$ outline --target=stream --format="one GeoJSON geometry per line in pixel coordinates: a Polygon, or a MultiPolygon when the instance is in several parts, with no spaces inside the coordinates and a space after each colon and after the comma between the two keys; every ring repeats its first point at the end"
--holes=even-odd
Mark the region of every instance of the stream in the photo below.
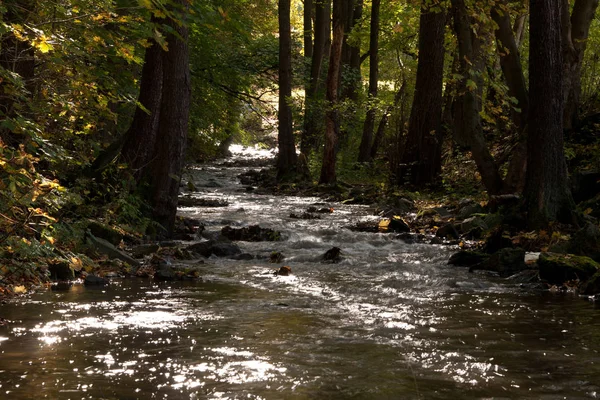
{"type": "MultiPolygon", "coordinates": [[[[600,399],[600,322],[598,306],[574,295],[529,291],[502,279],[476,274],[445,264],[454,249],[447,246],[405,243],[390,234],[353,232],[345,228],[360,221],[378,220],[373,207],[325,202],[320,198],[265,195],[246,190],[236,177],[250,168],[226,165],[221,161],[189,168],[185,175],[198,187],[197,197],[228,200],[229,207],[180,208],[179,215],[201,219],[209,236],[227,225],[238,228],[255,224],[281,231],[284,240],[277,242],[237,242],[242,251],[262,258],[239,260],[211,257],[200,264],[201,282],[156,282],[150,279],[113,279],[108,287],[94,288],[75,285],[67,292],[42,291],[0,306],[0,316],[12,322],[0,328],[0,399],[469,399],[600,399]],[[331,207],[334,211],[315,220],[291,219],[290,213],[300,214],[309,207],[331,207]],[[343,259],[339,264],[323,264],[320,257],[333,246],[341,248],[343,259]],[[267,256],[278,250],[286,257],[283,264],[271,264],[267,256]],[[292,275],[276,276],[272,272],[282,265],[290,265],[292,275]]],[[[237,147],[233,160],[265,156],[267,152],[237,147]]]]}

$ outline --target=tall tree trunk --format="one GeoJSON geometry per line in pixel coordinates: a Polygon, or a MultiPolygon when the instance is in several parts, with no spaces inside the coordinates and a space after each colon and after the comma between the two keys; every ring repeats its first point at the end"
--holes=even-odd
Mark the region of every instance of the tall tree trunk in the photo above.
{"type": "Polygon", "coordinates": [[[531,101],[529,115],[528,162],[526,188],[525,192],[529,226],[534,229],[544,227],[551,221],[560,220],[571,222],[574,205],[567,181],[567,170],[563,147],[563,71],[561,41],[561,0],[530,0],[530,35],[529,76],[531,101]]]}
{"type": "Polygon", "coordinates": [[[330,9],[329,0],[325,1],[316,1],[314,35],[314,44],[313,48],[309,81],[308,86],[308,90],[305,94],[305,107],[304,124],[301,138],[300,149],[301,153],[307,158],[315,145],[317,125],[316,120],[316,104],[322,67],[326,51],[326,43],[330,33],[329,28],[330,9]]]}
{"type": "Polygon", "coordinates": [[[146,49],[141,79],[138,101],[144,108],[137,107],[131,124],[125,136],[121,152],[121,156],[135,176],[138,183],[142,178],[145,167],[149,165],[154,154],[155,145],[157,138],[159,122],[163,83],[163,49],[155,42],[151,47],[146,49]]]}
{"type": "Polygon", "coordinates": [[[371,159],[375,159],[376,156],[383,141],[390,116],[395,108],[397,108],[401,100],[404,98],[407,84],[404,78],[399,89],[396,93],[394,99],[393,105],[389,106],[384,113],[381,119],[373,141],[373,145],[371,147],[371,159]]]}
{"type": "Polygon", "coordinates": [[[290,7],[290,0],[279,0],[279,8],[278,12],[279,18],[279,103],[278,120],[279,124],[278,135],[279,152],[277,160],[278,179],[284,179],[295,170],[296,162],[297,161],[293,134],[292,111],[289,103],[291,97],[292,87],[291,42],[290,7]]]}
{"type": "Polygon", "coordinates": [[[491,14],[498,27],[495,33],[501,68],[509,90],[509,96],[516,98],[519,111],[511,109],[512,118],[517,130],[517,142],[513,150],[503,190],[507,192],[522,192],[525,182],[526,158],[526,141],[525,132],[527,124],[527,118],[529,107],[529,97],[524,76],[518,47],[511,23],[509,11],[505,1],[501,1],[493,8],[491,14]]]}
{"type": "Polygon", "coordinates": [[[342,51],[344,70],[347,74],[348,79],[344,79],[345,83],[342,88],[342,98],[357,101],[358,89],[361,83],[360,62],[360,44],[358,43],[351,45],[347,42],[347,37],[361,19],[363,10],[363,0],[356,0],[347,3],[351,6],[347,11],[349,13],[345,34],[345,38],[342,51]]]}
{"type": "Polygon", "coordinates": [[[338,86],[341,62],[341,56],[344,32],[342,16],[342,4],[344,0],[333,0],[333,36],[330,53],[330,58],[327,79],[327,88],[326,97],[329,104],[326,119],[325,143],[321,173],[319,182],[322,184],[331,184],[336,182],[336,168],[337,144],[339,137],[339,119],[337,107],[338,99],[338,86]]]}
{"type": "Polygon", "coordinates": [[[563,11],[562,20],[562,43],[564,70],[563,92],[564,100],[564,128],[571,129],[577,125],[579,119],[578,110],[580,104],[581,86],[581,70],[588,39],[590,27],[600,0],[576,0],[570,18],[569,17],[569,0],[562,0],[563,11]]]}
{"type": "Polygon", "coordinates": [[[501,191],[503,183],[500,174],[483,136],[479,113],[480,109],[480,102],[477,91],[480,86],[479,71],[476,70],[481,56],[477,37],[473,30],[470,18],[464,0],[451,0],[454,17],[454,27],[458,40],[460,73],[462,77],[457,86],[457,94],[455,114],[455,139],[459,145],[467,147],[471,150],[472,155],[481,176],[484,185],[489,194],[497,194],[501,191]]]}
{"type": "Polygon", "coordinates": [[[307,62],[311,60],[313,54],[312,31],[312,18],[314,7],[313,0],[304,0],[303,20],[304,30],[303,34],[304,44],[304,56],[307,62]]]}
{"type": "Polygon", "coordinates": [[[527,19],[527,15],[528,14],[524,13],[519,15],[515,18],[515,21],[513,27],[513,31],[515,39],[516,46],[519,48],[521,45],[523,38],[525,30],[525,27],[527,19]]]}
{"type": "MultiPolygon", "coordinates": [[[[444,40],[446,21],[446,13],[441,11],[433,11],[423,3],[421,10],[419,30],[419,50],[416,83],[415,91],[409,123],[408,133],[402,159],[402,163],[409,175],[408,179],[413,185],[421,186],[431,183],[435,180],[441,171],[441,149],[442,139],[441,121],[443,100],[444,40]]],[[[401,178],[406,174],[402,172],[397,175],[401,178]]]]}
{"type": "Polygon", "coordinates": [[[191,89],[189,61],[188,30],[184,14],[187,10],[187,0],[175,0],[176,4],[182,12],[178,22],[171,19],[168,23],[174,32],[168,35],[169,51],[163,53],[163,85],[158,132],[158,137],[155,149],[156,156],[153,162],[153,172],[151,177],[153,214],[156,221],[160,223],[166,230],[168,236],[172,236],[177,208],[177,201],[184,161],[185,146],[188,132],[189,114],[191,89]]]}
{"type": "MultiPolygon", "coordinates": [[[[378,65],[379,29],[380,0],[372,0],[370,36],[370,60],[369,83],[369,99],[374,102],[377,97],[378,91],[378,74],[379,70],[378,65]]],[[[358,162],[367,162],[371,160],[371,149],[376,112],[375,106],[371,105],[367,112],[363,128],[363,133],[359,149],[358,162]]]]}

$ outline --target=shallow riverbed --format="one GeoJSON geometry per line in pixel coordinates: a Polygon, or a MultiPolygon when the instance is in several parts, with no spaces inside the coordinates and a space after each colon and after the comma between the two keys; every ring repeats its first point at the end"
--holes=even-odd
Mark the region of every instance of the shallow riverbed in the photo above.
{"type": "MultiPolygon", "coordinates": [[[[376,218],[371,207],[325,203],[316,198],[270,196],[247,192],[235,177],[248,168],[228,167],[218,163],[191,168],[187,173],[199,190],[194,196],[228,200],[228,208],[181,208],[180,214],[201,219],[209,232],[217,232],[225,225],[239,227],[257,224],[282,231],[283,242],[238,242],[244,252],[265,257],[279,250],[294,273],[289,276],[276,276],[271,273],[278,266],[262,259],[244,261],[210,258],[201,265],[202,282],[159,283],[141,279],[114,280],[109,287],[89,289],[77,284],[68,292],[40,292],[27,299],[0,305],[0,316],[13,322],[0,329],[0,399],[203,399],[208,398],[247,399],[474,399],[478,398],[585,399],[600,397],[600,322],[598,306],[574,296],[527,291],[499,279],[489,278],[445,265],[452,250],[443,246],[405,243],[387,234],[359,233],[343,228],[357,222],[376,218]],[[290,213],[299,213],[314,205],[335,209],[318,220],[290,219],[290,213]],[[320,256],[334,245],[341,248],[344,259],[340,264],[320,264],[320,256]]],[[[254,157],[257,153],[237,148],[236,158],[254,157]]]]}

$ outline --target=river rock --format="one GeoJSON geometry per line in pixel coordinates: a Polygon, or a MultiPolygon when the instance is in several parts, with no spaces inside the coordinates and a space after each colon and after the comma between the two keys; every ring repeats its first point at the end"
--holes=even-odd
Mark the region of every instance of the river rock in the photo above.
{"type": "Polygon", "coordinates": [[[292,271],[290,266],[283,266],[276,270],[274,274],[277,275],[282,276],[286,276],[290,275],[292,271]]]}
{"type": "Polygon", "coordinates": [[[432,209],[437,212],[438,215],[442,218],[449,218],[453,215],[448,211],[448,209],[444,207],[436,207],[432,209]]]}
{"type": "Polygon", "coordinates": [[[338,247],[333,247],[325,253],[322,257],[321,261],[324,263],[338,263],[342,260],[341,253],[341,249],[338,247]]]}
{"type": "Polygon", "coordinates": [[[241,253],[241,249],[236,245],[232,243],[218,242],[212,246],[211,251],[215,256],[220,257],[228,257],[239,254],[241,253]]]}
{"type": "Polygon", "coordinates": [[[51,291],[69,291],[74,283],[71,281],[57,281],[59,282],[54,282],[50,287],[51,291]]]}
{"type": "Polygon", "coordinates": [[[285,258],[285,256],[280,252],[274,251],[276,252],[272,252],[269,257],[269,262],[272,263],[282,263],[285,258]]]}
{"type": "Polygon", "coordinates": [[[52,280],[62,281],[66,281],[74,279],[74,271],[71,267],[69,262],[62,260],[53,260],[48,265],[48,271],[50,272],[50,276],[52,280]]]}
{"type": "Polygon", "coordinates": [[[235,255],[228,257],[235,260],[243,261],[247,261],[252,260],[256,258],[254,255],[247,253],[243,253],[235,255]]]}
{"type": "Polygon", "coordinates": [[[415,206],[413,202],[405,198],[401,198],[396,201],[395,207],[386,210],[380,214],[381,217],[386,218],[392,219],[396,216],[402,216],[407,214],[414,210],[415,206]]]}
{"type": "Polygon", "coordinates": [[[422,234],[406,232],[399,234],[394,238],[404,241],[404,243],[408,244],[412,244],[422,242],[425,240],[426,236],[422,234]]]}
{"type": "Polygon", "coordinates": [[[600,270],[594,274],[591,278],[580,285],[580,291],[582,294],[591,295],[599,294],[600,292],[600,270]]]}
{"type": "Polygon", "coordinates": [[[480,229],[482,232],[488,228],[487,225],[482,218],[475,216],[468,218],[463,221],[459,224],[459,231],[466,234],[474,229],[480,229]]]}
{"type": "Polygon", "coordinates": [[[209,241],[200,242],[189,246],[185,249],[193,253],[201,255],[204,257],[209,257],[213,254],[218,257],[229,257],[241,254],[241,249],[236,245],[232,243],[222,242],[216,242],[212,240],[207,240],[209,241]]]}
{"type": "Polygon", "coordinates": [[[459,209],[457,216],[458,219],[466,219],[471,217],[475,214],[481,214],[485,213],[485,210],[480,204],[472,202],[474,203],[468,204],[459,209]]]}
{"type": "Polygon", "coordinates": [[[470,271],[477,270],[484,270],[498,273],[502,277],[507,277],[528,269],[528,267],[525,263],[525,250],[520,248],[505,248],[493,254],[484,262],[476,266],[471,267],[470,271]]]}
{"type": "Polygon", "coordinates": [[[483,251],[489,254],[495,253],[504,248],[509,248],[514,247],[512,240],[507,232],[505,232],[503,228],[499,227],[490,233],[485,242],[483,249],[483,251]]]}
{"type": "Polygon", "coordinates": [[[103,277],[91,274],[89,274],[85,277],[84,281],[84,285],[87,286],[104,286],[109,284],[109,280],[103,277]]]}
{"type": "Polygon", "coordinates": [[[137,246],[136,246],[131,249],[131,253],[134,258],[141,258],[148,255],[155,253],[160,249],[159,245],[155,243],[151,244],[144,244],[137,246]]]}
{"type": "Polygon", "coordinates": [[[96,221],[90,221],[88,225],[89,231],[95,236],[103,239],[109,242],[115,246],[119,245],[123,238],[123,235],[114,229],[109,226],[96,221]]]}
{"type": "Polygon", "coordinates": [[[449,223],[444,225],[439,228],[438,229],[436,233],[436,237],[447,239],[448,238],[453,239],[457,239],[459,238],[459,234],[456,228],[453,223],[449,223]]]}
{"type": "Polygon", "coordinates": [[[401,218],[397,216],[394,216],[390,221],[388,228],[389,231],[397,233],[410,232],[410,226],[401,218]]]}
{"type": "Polygon", "coordinates": [[[354,224],[356,225],[348,226],[347,228],[352,231],[359,232],[365,232],[376,233],[380,231],[379,224],[378,222],[372,221],[361,221],[354,224]]]}
{"type": "Polygon", "coordinates": [[[574,234],[568,245],[568,251],[573,254],[587,256],[600,263],[600,228],[592,223],[587,223],[585,226],[574,234]]]}
{"type": "Polygon", "coordinates": [[[87,238],[87,242],[95,248],[99,252],[105,254],[111,258],[119,259],[133,266],[138,266],[141,264],[139,262],[127,254],[117,248],[109,242],[101,238],[96,237],[88,230],[86,234],[87,238]]]}
{"type": "Polygon", "coordinates": [[[463,250],[456,253],[451,256],[448,262],[449,265],[462,266],[467,267],[471,267],[482,263],[488,259],[489,255],[484,253],[472,251],[463,250]]]}
{"type": "Polygon", "coordinates": [[[277,241],[281,240],[281,234],[279,231],[275,231],[269,228],[262,228],[258,225],[253,225],[251,226],[237,229],[230,226],[226,226],[222,228],[221,233],[223,236],[230,240],[237,241],[259,242],[262,241],[277,241]]]}
{"type": "Polygon", "coordinates": [[[310,220],[321,219],[321,217],[317,215],[312,214],[307,212],[302,212],[304,213],[298,214],[290,213],[290,215],[289,217],[293,219],[297,219],[310,220]]]}
{"type": "Polygon", "coordinates": [[[229,202],[225,200],[221,199],[205,198],[200,198],[189,196],[183,196],[178,199],[178,206],[185,207],[225,207],[229,206],[229,202]]]}
{"type": "Polygon", "coordinates": [[[571,281],[578,281],[583,282],[593,277],[598,272],[600,265],[588,257],[569,254],[546,253],[542,253],[537,262],[539,268],[540,278],[551,284],[557,285],[561,285],[566,282],[571,281]]]}
{"type": "Polygon", "coordinates": [[[174,269],[171,267],[166,266],[162,266],[154,275],[154,279],[158,281],[171,281],[175,280],[176,276],[174,269]]]}

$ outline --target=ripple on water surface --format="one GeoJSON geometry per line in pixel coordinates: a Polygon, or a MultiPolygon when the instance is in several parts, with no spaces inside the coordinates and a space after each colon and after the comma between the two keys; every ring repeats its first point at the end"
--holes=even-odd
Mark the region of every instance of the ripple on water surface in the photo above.
{"type": "MultiPolygon", "coordinates": [[[[0,328],[0,398],[15,399],[48,398],[162,399],[167,398],[341,399],[418,398],[426,399],[511,398],[600,398],[600,325],[597,308],[573,296],[530,293],[497,279],[474,274],[445,265],[451,250],[440,246],[418,244],[408,245],[390,235],[353,232],[345,228],[358,222],[378,220],[370,207],[324,202],[320,199],[247,193],[235,178],[248,167],[216,163],[188,169],[188,177],[201,191],[194,195],[228,200],[229,207],[182,209],[180,214],[202,218],[209,232],[217,233],[226,224],[239,227],[257,224],[282,231],[283,242],[238,243],[242,251],[259,257],[246,261],[211,258],[199,267],[204,282],[163,284],[140,280],[115,281],[111,286],[98,290],[75,285],[69,292],[42,292],[17,302],[0,305],[0,316],[12,322],[0,328]],[[270,264],[267,257],[274,251],[282,252],[294,275],[274,276],[273,270],[284,264],[270,264]],[[291,219],[290,213],[300,214],[311,206],[334,209],[317,220],[291,219]],[[333,246],[341,248],[343,260],[338,264],[321,264],[321,256],[333,246]]],[[[255,150],[236,148],[238,159],[253,160],[255,150]]]]}

